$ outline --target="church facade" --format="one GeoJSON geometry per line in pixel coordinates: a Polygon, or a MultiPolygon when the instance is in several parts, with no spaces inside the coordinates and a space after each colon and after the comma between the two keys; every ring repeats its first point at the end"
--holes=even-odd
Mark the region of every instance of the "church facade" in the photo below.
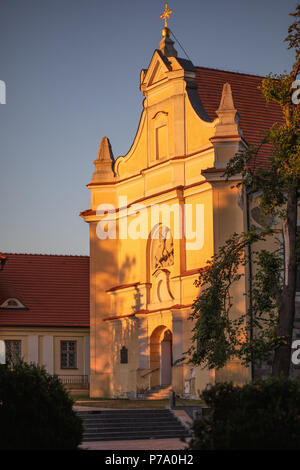
{"type": "MultiPolygon", "coordinates": [[[[171,387],[178,395],[194,397],[208,385],[221,380],[232,380],[237,383],[246,383],[250,378],[250,370],[233,361],[220,371],[211,371],[191,366],[183,357],[190,345],[193,324],[189,319],[193,302],[199,293],[194,283],[207,261],[233,233],[245,231],[249,222],[249,208],[241,193],[235,186],[236,180],[226,181],[223,175],[226,164],[235,153],[260,140],[260,131],[281,118],[280,109],[273,105],[266,108],[259,88],[261,77],[193,66],[189,60],[179,58],[169,35],[169,30],[165,27],[160,47],[154,53],[148,68],[140,73],[140,89],[144,97],[143,109],[135,139],[127,155],[114,159],[109,141],[105,136],[101,142],[92,180],[88,187],[91,193],[91,207],[80,214],[90,227],[90,391],[91,397],[136,397],[138,393],[158,387],[171,387]]],[[[244,293],[247,288],[247,275],[234,289],[234,315],[240,315],[247,307],[244,293]]]]}

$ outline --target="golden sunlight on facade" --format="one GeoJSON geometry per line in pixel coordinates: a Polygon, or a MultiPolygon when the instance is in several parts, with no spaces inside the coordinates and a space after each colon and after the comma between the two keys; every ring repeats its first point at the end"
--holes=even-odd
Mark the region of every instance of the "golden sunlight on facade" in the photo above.
{"type": "MultiPolygon", "coordinates": [[[[193,398],[209,384],[213,384],[216,380],[232,380],[241,384],[249,379],[250,370],[233,361],[221,371],[202,370],[180,360],[190,345],[192,322],[188,320],[193,302],[198,293],[194,283],[206,262],[232,233],[245,230],[247,223],[247,207],[238,190],[232,187],[237,181],[225,181],[223,175],[226,164],[233,155],[258,139],[260,131],[280,116],[280,110],[272,104],[267,110],[258,88],[261,77],[196,67],[189,60],[178,58],[169,30],[165,26],[159,48],[154,53],[147,70],[142,70],[140,76],[140,89],[144,97],[142,114],[136,136],[128,153],[114,160],[110,143],[106,136],[102,139],[91,182],[88,186],[91,193],[91,207],[80,214],[90,227],[90,393],[92,397],[136,397],[139,393],[160,388],[173,389],[178,394],[193,398]]],[[[234,289],[235,315],[245,311],[245,278],[234,289]]]]}

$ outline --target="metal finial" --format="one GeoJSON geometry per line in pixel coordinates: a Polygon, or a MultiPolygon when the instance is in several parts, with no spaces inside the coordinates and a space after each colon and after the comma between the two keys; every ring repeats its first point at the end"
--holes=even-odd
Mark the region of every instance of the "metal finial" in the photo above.
{"type": "Polygon", "coordinates": [[[170,33],[170,31],[167,26],[168,26],[168,20],[173,12],[174,11],[168,8],[168,3],[165,3],[165,9],[161,15],[160,14],[160,18],[164,20],[164,28],[162,31],[163,38],[164,37],[169,37],[170,33]]]}

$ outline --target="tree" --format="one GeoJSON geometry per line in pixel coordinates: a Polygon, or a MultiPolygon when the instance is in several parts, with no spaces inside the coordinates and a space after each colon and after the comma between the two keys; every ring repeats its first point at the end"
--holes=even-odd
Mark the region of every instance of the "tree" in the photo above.
{"type": "Polygon", "coordinates": [[[54,450],[63,449],[74,450],[81,443],[83,430],[81,419],[72,408],[73,401],[64,388],[57,376],[53,376],[47,373],[43,367],[19,362],[11,368],[7,365],[0,364],[0,449],[4,450],[15,449],[49,449],[54,450]]]}
{"type": "Polygon", "coordinates": [[[272,101],[278,103],[282,108],[283,122],[274,124],[264,135],[259,146],[251,146],[245,150],[237,153],[228,163],[225,173],[227,179],[240,174],[241,178],[239,184],[248,202],[256,198],[261,214],[261,230],[251,227],[248,232],[233,235],[208,263],[206,269],[202,270],[196,285],[201,287],[201,293],[194,303],[191,318],[196,321],[193,330],[193,344],[187,353],[192,363],[218,369],[223,367],[229,359],[237,357],[245,364],[266,360],[273,351],[272,375],[289,375],[291,357],[292,335],[294,322],[297,267],[299,262],[300,240],[297,234],[297,215],[300,191],[300,106],[292,102],[294,86],[300,67],[300,4],[291,15],[296,21],[289,27],[287,39],[288,48],[295,50],[295,61],[290,73],[278,75],[270,75],[262,81],[261,89],[267,104],[272,101]],[[233,301],[231,295],[232,285],[244,275],[242,268],[248,267],[250,286],[247,292],[249,308],[245,314],[235,319],[232,315],[233,301]],[[256,164],[258,152],[266,151],[269,156],[267,168],[256,164]],[[267,249],[275,241],[276,249],[267,249]]]}
{"type": "Polygon", "coordinates": [[[209,407],[205,415],[195,420],[193,424],[193,437],[189,444],[189,448],[193,450],[284,450],[299,450],[300,442],[300,381],[282,377],[271,377],[266,380],[257,380],[242,386],[235,386],[229,383],[220,383],[207,390],[203,391],[201,397],[209,407]]]}

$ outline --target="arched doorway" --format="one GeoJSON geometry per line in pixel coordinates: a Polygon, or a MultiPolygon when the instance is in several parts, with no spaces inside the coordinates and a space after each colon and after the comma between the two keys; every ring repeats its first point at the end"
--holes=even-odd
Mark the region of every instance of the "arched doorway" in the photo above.
{"type": "Polygon", "coordinates": [[[172,333],[167,327],[162,325],[156,328],[153,332],[150,338],[150,365],[151,373],[150,384],[151,388],[159,386],[163,386],[170,385],[172,380],[172,333]]]}

